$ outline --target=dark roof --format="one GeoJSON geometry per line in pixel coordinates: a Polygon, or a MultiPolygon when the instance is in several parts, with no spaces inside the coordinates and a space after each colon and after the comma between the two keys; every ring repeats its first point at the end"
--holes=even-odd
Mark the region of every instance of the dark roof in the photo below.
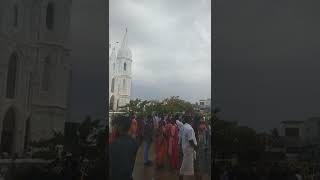
{"type": "Polygon", "coordinates": [[[320,117],[312,117],[308,118],[308,120],[319,121],[320,121],[320,117]]]}

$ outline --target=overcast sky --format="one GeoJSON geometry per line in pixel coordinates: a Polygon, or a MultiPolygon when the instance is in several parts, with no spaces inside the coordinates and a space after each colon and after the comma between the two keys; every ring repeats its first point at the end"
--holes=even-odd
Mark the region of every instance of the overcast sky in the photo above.
{"type": "Polygon", "coordinates": [[[82,121],[86,115],[90,115],[95,118],[105,118],[106,114],[107,90],[107,56],[108,45],[107,38],[107,0],[76,0],[72,2],[70,29],[70,46],[71,50],[70,60],[72,64],[72,90],[70,99],[71,101],[71,121],[82,121]]]}
{"type": "Polygon", "coordinates": [[[216,0],[216,32],[217,36],[216,45],[216,56],[213,64],[214,82],[216,102],[221,106],[222,115],[225,119],[254,127],[260,130],[268,130],[274,127],[279,127],[282,120],[305,120],[311,116],[319,116],[320,108],[320,35],[320,22],[319,1],[310,1],[288,0],[281,1],[273,0],[263,0],[259,1],[253,0],[216,0]]]}
{"type": "Polygon", "coordinates": [[[109,0],[109,35],[110,43],[114,45],[117,41],[121,42],[126,28],[128,28],[128,45],[132,52],[133,56],[133,67],[132,98],[151,99],[160,99],[171,96],[178,96],[192,102],[211,97],[211,0],[163,0],[159,1],[145,0],[109,0]]]}

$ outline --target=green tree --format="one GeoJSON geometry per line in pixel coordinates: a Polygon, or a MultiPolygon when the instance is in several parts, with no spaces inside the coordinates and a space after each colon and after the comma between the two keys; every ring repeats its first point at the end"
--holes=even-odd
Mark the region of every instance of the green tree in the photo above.
{"type": "Polygon", "coordinates": [[[132,112],[136,113],[138,117],[145,117],[148,115],[150,115],[155,112],[159,114],[166,114],[170,113],[173,114],[179,112],[188,112],[193,113],[194,111],[193,107],[191,103],[181,99],[180,98],[179,96],[172,96],[161,101],[151,100],[152,101],[138,99],[132,100],[126,105],[122,107],[121,108],[122,111],[127,113],[132,112]]]}
{"type": "Polygon", "coordinates": [[[221,158],[231,158],[232,154],[236,154],[240,162],[244,163],[248,163],[260,160],[264,151],[264,147],[260,140],[258,135],[254,129],[247,127],[243,126],[239,126],[236,122],[232,122],[218,119],[216,119],[214,123],[214,144],[216,151],[217,155],[221,158]]]}
{"type": "Polygon", "coordinates": [[[85,141],[85,140],[90,133],[92,128],[92,121],[90,116],[87,116],[84,121],[80,124],[79,129],[79,134],[80,140],[85,141]]]}

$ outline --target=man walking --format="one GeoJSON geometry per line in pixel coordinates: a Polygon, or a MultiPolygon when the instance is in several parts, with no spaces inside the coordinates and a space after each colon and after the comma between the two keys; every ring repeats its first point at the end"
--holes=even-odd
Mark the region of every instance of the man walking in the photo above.
{"type": "Polygon", "coordinates": [[[182,137],[183,127],[183,123],[178,119],[180,119],[177,115],[176,118],[176,124],[179,130],[179,138],[178,142],[179,148],[179,166],[181,165],[182,161],[183,154],[182,151],[182,137]]]}
{"type": "Polygon", "coordinates": [[[183,177],[186,176],[193,176],[194,174],[194,167],[195,151],[197,147],[197,142],[195,137],[195,133],[191,125],[190,125],[192,120],[190,116],[185,116],[185,123],[183,126],[182,139],[182,144],[183,158],[180,170],[180,173],[179,180],[183,180],[183,177]]]}
{"type": "Polygon", "coordinates": [[[149,160],[149,150],[152,142],[153,130],[153,122],[152,117],[153,116],[149,115],[148,116],[145,123],[144,130],[144,165],[148,166],[152,166],[153,162],[149,160]]]}
{"type": "Polygon", "coordinates": [[[138,148],[138,145],[131,135],[132,135],[129,130],[131,125],[131,118],[127,116],[121,115],[120,115],[116,117],[116,121],[118,125],[118,128],[119,136],[115,141],[110,144],[109,158],[110,166],[109,165],[110,171],[110,179],[113,180],[133,180],[132,174],[135,160],[138,148]]]}

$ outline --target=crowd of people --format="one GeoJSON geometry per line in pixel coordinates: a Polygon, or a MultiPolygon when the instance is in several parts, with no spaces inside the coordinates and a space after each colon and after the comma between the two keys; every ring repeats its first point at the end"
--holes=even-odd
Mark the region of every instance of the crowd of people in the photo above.
{"type": "Polygon", "coordinates": [[[173,115],[169,114],[163,115],[155,114],[142,117],[138,117],[134,114],[129,115],[120,115],[115,117],[112,122],[112,131],[109,137],[109,171],[111,179],[133,179],[132,176],[138,148],[143,145],[143,161],[145,166],[155,166],[158,170],[168,166],[172,172],[179,171],[179,179],[183,179],[186,176],[193,176],[197,179],[202,179],[203,175],[210,175],[211,131],[210,123],[207,123],[205,117],[199,114],[195,115],[186,114],[182,115],[178,114],[173,115]],[[154,142],[154,151],[155,157],[153,161],[150,159],[151,147],[154,142]]]}

